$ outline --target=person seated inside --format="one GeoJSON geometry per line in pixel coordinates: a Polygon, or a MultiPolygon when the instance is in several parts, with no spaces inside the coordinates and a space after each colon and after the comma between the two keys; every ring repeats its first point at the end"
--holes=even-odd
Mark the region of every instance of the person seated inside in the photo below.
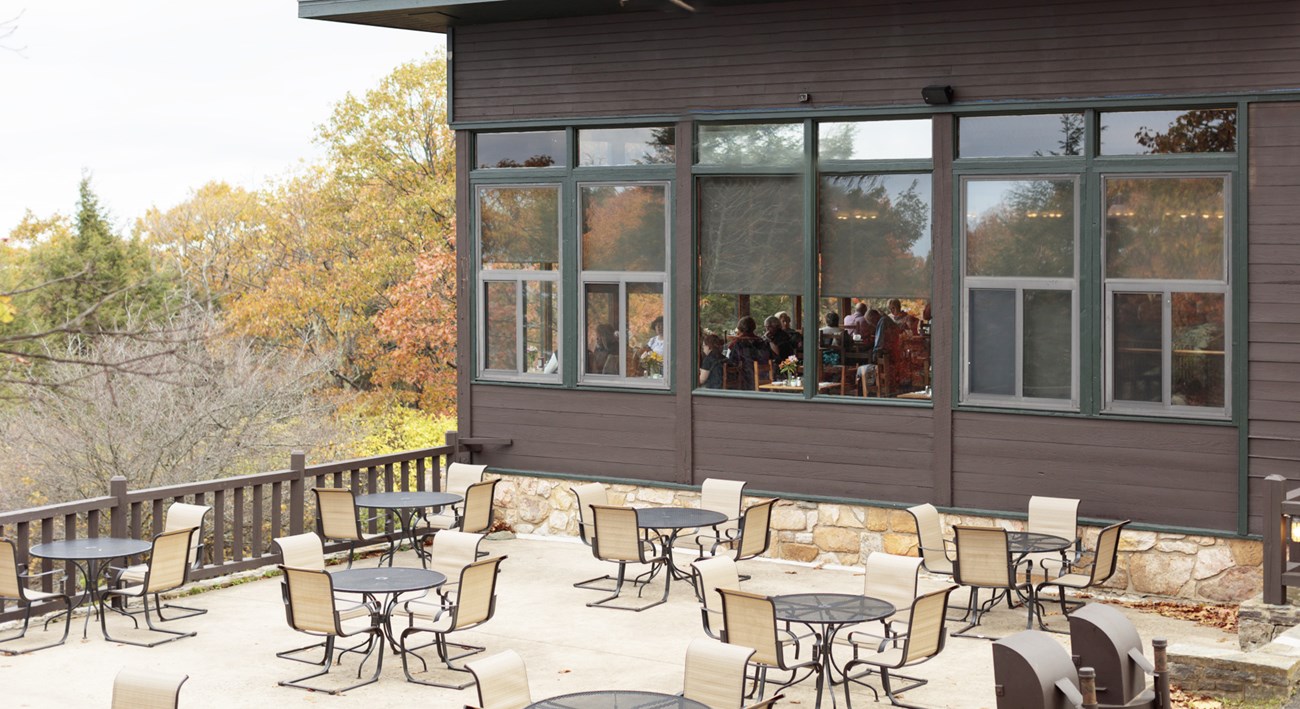
{"type": "Polygon", "coordinates": [[[789,313],[785,311],[780,311],[775,314],[780,324],[781,329],[790,337],[796,353],[801,352],[803,347],[803,336],[799,331],[792,328],[792,319],[789,313]]]}
{"type": "Polygon", "coordinates": [[[901,300],[897,298],[893,298],[888,301],[888,316],[893,322],[912,334],[918,334],[919,330],[920,320],[915,316],[903,310],[901,300]]]}
{"type": "Polygon", "coordinates": [[[754,363],[766,364],[771,360],[773,351],[769,343],[755,334],[757,324],[753,317],[745,316],[740,318],[737,324],[737,333],[729,343],[728,362],[737,368],[739,379],[739,388],[743,390],[755,390],[756,386],[754,379],[754,363]]]}
{"type": "Polygon", "coordinates": [[[844,317],[843,322],[843,328],[851,332],[857,331],[860,326],[859,324],[866,316],[868,311],[868,307],[866,303],[860,301],[855,307],[853,312],[844,317]]]}
{"type": "Polygon", "coordinates": [[[666,342],[664,338],[664,320],[662,316],[658,316],[652,321],[651,325],[653,333],[646,343],[649,350],[659,355],[661,358],[665,356],[666,342]]]}
{"type": "Polygon", "coordinates": [[[596,326],[595,341],[592,348],[589,352],[587,367],[587,373],[600,374],[619,374],[619,368],[618,364],[619,350],[617,335],[614,327],[607,323],[601,323],[596,326]]]}
{"type": "Polygon", "coordinates": [[[723,344],[722,338],[715,334],[709,333],[703,339],[704,356],[699,364],[698,381],[701,387],[711,389],[724,389],[724,366],[727,360],[722,354],[723,344]]]}
{"type": "Polygon", "coordinates": [[[832,335],[843,335],[844,329],[839,326],[839,316],[837,312],[832,311],[825,314],[824,319],[826,325],[819,330],[819,334],[832,335]]]}
{"type": "Polygon", "coordinates": [[[788,332],[781,328],[779,319],[775,316],[770,316],[764,320],[765,334],[763,338],[770,346],[772,354],[778,361],[782,361],[791,356],[795,355],[797,351],[793,341],[788,332]]]}
{"type": "Polygon", "coordinates": [[[894,369],[902,360],[902,328],[894,322],[892,318],[883,315],[878,311],[873,309],[868,312],[868,320],[874,322],[875,330],[870,342],[871,360],[868,364],[860,365],[856,374],[859,389],[862,381],[875,382],[878,366],[883,362],[887,362],[890,368],[885,371],[885,379],[891,387],[894,383],[890,377],[894,369]]]}

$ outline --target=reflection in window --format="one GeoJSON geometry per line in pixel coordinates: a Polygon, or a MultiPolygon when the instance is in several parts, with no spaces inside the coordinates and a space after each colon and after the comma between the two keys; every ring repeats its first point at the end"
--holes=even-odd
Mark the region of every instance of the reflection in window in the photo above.
{"type": "Polygon", "coordinates": [[[736,166],[781,165],[786,166],[799,165],[803,154],[803,125],[798,123],[780,124],[701,124],[698,130],[698,165],[736,166]]]}
{"type": "Polygon", "coordinates": [[[671,126],[654,127],[579,129],[579,166],[617,166],[671,164],[675,163],[675,128],[671,126]]]}
{"type": "Polygon", "coordinates": [[[1106,273],[1108,278],[1210,280],[1221,280],[1224,276],[1226,232],[1226,179],[1219,177],[1185,177],[1181,178],[1107,178],[1106,183],[1106,273]]]}
{"type": "Polygon", "coordinates": [[[552,271],[559,269],[559,190],[558,186],[532,186],[528,187],[480,187],[479,192],[480,251],[483,269],[539,270],[552,271]]]}
{"type": "Polygon", "coordinates": [[[1009,396],[1014,396],[1016,392],[1015,369],[1015,347],[1016,341],[1015,324],[1016,290],[971,289],[969,296],[969,337],[970,363],[968,376],[970,393],[1009,396]]]}
{"type": "Polygon", "coordinates": [[[666,254],[665,238],[667,219],[665,208],[667,197],[665,185],[610,184],[606,185],[584,185],[581,191],[582,237],[582,262],[584,271],[664,271],[666,254]]]}
{"type": "Polygon", "coordinates": [[[1069,179],[1036,179],[1032,180],[973,180],[966,183],[966,271],[969,276],[1072,278],[1075,271],[1075,182],[1069,179]]]}
{"type": "Polygon", "coordinates": [[[484,358],[486,369],[517,371],[517,301],[516,284],[512,280],[501,282],[485,282],[484,287],[484,327],[485,331],[484,358]]]}
{"type": "Polygon", "coordinates": [[[509,132],[505,133],[481,133],[476,135],[476,168],[525,168],[566,166],[565,152],[565,130],[552,131],[509,132]]]}
{"type": "Polygon", "coordinates": [[[1022,376],[1023,396],[1027,398],[1058,399],[1069,400],[1072,394],[1072,361],[1071,354],[1073,333],[1071,292],[1063,290],[1024,290],[1023,295],[1023,331],[1022,376]]]}
{"type": "Polygon", "coordinates": [[[1113,292],[1112,297],[1112,362],[1111,401],[1122,410],[1140,411],[1190,408],[1215,413],[1225,413],[1227,404],[1226,305],[1226,294],[1218,292],[1188,292],[1169,289],[1149,292],[1113,292]]]}
{"type": "Polygon", "coordinates": [[[551,281],[524,281],[522,285],[524,321],[523,326],[525,345],[524,358],[524,372],[535,374],[552,374],[558,372],[559,361],[558,344],[558,299],[556,295],[556,283],[551,281]]]}
{"type": "Polygon", "coordinates": [[[818,156],[820,160],[884,160],[929,159],[932,155],[932,129],[930,119],[914,120],[853,121],[849,122],[826,122],[818,124],[818,156]]]}
{"type": "Polygon", "coordinates": [[[1107,112],[1101,114],[1101,155],[1135,155],[1201,153],[1228,153],[1236,151],[1236,111],[1232,109],[1198,109],[1185,111],[1149,111],[1107,112]]]}
{"type": "Polygon", "coordinates": [[[1226,406],[1225,367],[1225,295],[1218,293],[1173,293],[1171,304],[1172,348],[1171,371],[1171,404],[1176,406],[1206,407],[1220,409],[1226,406]]]}
{"type": "Polygon", "coordinates": [[[959,156],[963,158],[1074,156],[1083,155],[1084,137],[1084,115],[1080,113],[963,117],[959,119],[959,156]]]}

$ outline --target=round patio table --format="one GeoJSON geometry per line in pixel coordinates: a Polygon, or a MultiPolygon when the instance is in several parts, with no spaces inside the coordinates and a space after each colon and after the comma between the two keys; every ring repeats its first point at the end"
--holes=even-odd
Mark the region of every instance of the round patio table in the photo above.
{"type": "Polygon", "coordinates": [[[713,527],[726,521],[728,517],[723,513],[693,508],[664,507],[660,508],[637,508],[637,522],[640,529],[669,530],[667,543],[668,549],[667,557],[669,569],[675,579],[684,580],[692,578],[690,573],[683,571],[676,566],[671,552],[675,545],[675,540],[683,530],[704,527],[713,527]]]}
{"type": "MultiPolygon", "coordinates": [[[[73,610],[88,600],[92,609],[96,609],[99,596],[99,578],[103,572],[104,562],[148,552],[153,546],[150,542],[128,538],[99,537],[54,541],[33,546],[28,553],[32,556],[71,563],[81,574],[84,580],[86,592],[78,597],[73,606],[73,610]]],[[[90,614],[88,612],[83,622],[83,639],[87,637],[90,614]]]]}
{"type": "Polygon", "coordinates": [[[895,606],[887,601],[863,595],[836,593],[804,593],[772,596],[776,620],[802,624],[814,631],[818,641],[817,693],[815,707],[820,707],[824,688],[831,690],[832,706],[835,706],[833,669],[831,652],[835,635],[842,627],[886,618],[896,611],[895,606]]]}
{"type": "Polygon", "coordinates": [[[405,567],[379,567],[375,568],[355,568],[329,572],[336,592],[360,594],[380,607],[382,619],[381,629],[391,648],[396,652],[401,652],[400,645],[392,634],[391,615],[397,604],[399,596],[403,593],[433,589],[443,585],[447,579],[445,575],[436,571],[405,567]],[[388,597],[381,606],[376,598],[382,594],[388,597]]]}
{"type": "Polygon", "coordinates": [[[710,709],[707,705],[697,701],[674,695],[656,692],[623,690],[604,690],[575,693],[559,696],[532,703],[524,709],[710,709]]]}
{"type": "MultiPolygon", "coordinates": [[[[426,568],[430,555],[417,540],[415,520],[427,509],[439,508],[463,501],[463,496],[451,493],[430,491],[397,491],[391,492],[366,494],[356,497],[355,502],[358,506],[374,509],[383,509],[396,518],[410,540],[412,548],[426,568]]],[[[393,554],[389,553],[389,566],[393,565],[393,554]]]]}

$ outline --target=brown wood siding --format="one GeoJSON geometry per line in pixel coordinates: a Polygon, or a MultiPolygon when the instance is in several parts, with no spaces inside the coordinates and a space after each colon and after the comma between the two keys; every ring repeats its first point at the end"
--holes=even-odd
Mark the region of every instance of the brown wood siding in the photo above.
{"type": "Polygon", "coordinates": [[[1300,203],[1300,106],[1293,104],[1258,104],[1251,107],[1249,119],[1250,154],[1248,266],[1249,270],[1248,459],[1250,503],[1250,532],[1261,532],[1262,478],[1275,473],[1300,481],[1300,214],[1295,206],[1300,203]]]}
{"type": "Polygon", "coordinates": [[[1236,528],[1237,472],[1237,433],[1236,428],[1147,422],[964,412],[954,413],[954,506],[996,510],[1026,510],[1030,495],[1070,497],[1081,499],[1080,516],[1109,519],[1132,519],[1147,523],[1230,531],[1236,528]]]}
{"type": "Polygon", "coordinates": [[[630,478],[666,482],[675,482],[674,397],[642,393],[600,392],[505,386],[474,385],[474,405],[470,415],[475,436],[512,438],[513,444],[507,447],[488,447],[474,460],[494,467],[537,472],[630,478]]]}
{"type": "Polygon", "coordinates": [[[797,400],[784,401],[697,396],[693,398],[695,439],[694,454],[696,479],[718,477],[748,480],[751,489],[838,497],[915,503],[932,500],[932,411],[922,408],[855,406],[797,400]]]}
{"type": "Polygon", "coordinates": [[[614,115],[676,114],[701,109],[742,109],[920,104],[920,87],[934,83],[952,84],[959,102],[1292,89],[1300,84],[1300,3],[1292,1],[1228,3],[1217,0],[1166,0],[1141,4],[1119,0],[1079,3],[876,0],[804,0],[793,2],[711,9],[697,14],[640,13],[459,27],[455,35],[455,114],[458,121],[614,115]],[[811,93],[811,104],[796,103],[800,93],[811,93]]]}

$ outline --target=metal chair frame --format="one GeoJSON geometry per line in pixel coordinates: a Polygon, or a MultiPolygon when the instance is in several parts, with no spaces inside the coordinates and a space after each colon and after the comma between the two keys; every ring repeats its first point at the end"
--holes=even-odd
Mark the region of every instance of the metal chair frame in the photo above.
{"type": "MultiPolygon", "coordinates": [[[[575,496],[579,512],[578,519],[579,538],[590,548],[595,537],[594,528],[594,522],[591,518],[590,507],[595,504],[604,505],[609,505],[608,495],[603,484],[596,482],[570,487],[570,492],[575,496]]],[[[572,584],[573,587],[608,592],[614,591],[613,584],[602,585],[603,581],[616,582],[616,576],[607,574],[580,581],[572,584]]]]}
{"type": "MultiPolygon", "coordinates": [[[[770,499],[761,501],[746,507],[740,518],[738,526],[733,536],[728,538],[719,538],[710,549],[710,555],[717,555],[718,549],[724,547],[731,547],[735,549],[734,560],[738,562],[758,557],[769,549],[771,541],[771,514],[777,499],[770,499]]],[[[750,576],[741,574],[740,580],[748,580],[750,576]]]]}
{"type": "Polygon", "coordinates": [[[986,636],[968,632],[979,625],[983,615],[990,611],[1006,595],[1009,603],[1012,592],[1023,590],[1027,592],[1029,609],[1026,627],[1031,629],[1037,609],[1033,583],[1018,579],[1017,564],[1012,560],[1006,539],[1006,530],[998,527],[976,527],[959,525],[953,528],[956,534],[957,560],[954,569],[954,578],[957,584],[971,588],[967,617],[971,619],[967,625],[951,634],[955,637],[968,637],[980,639],[994,639],[986,636]],[[979,560],[971,561],[975,553],[968,544],[966,561],[963,557],[961,538],[964,533],[968,538],[977,538],[982,535],[1001,535],[1001,554],[1005,559],[1005,568],[999,560],[995,569],[983,569],[978,566],[979,560]],[[983,588],[994,589],[992,597],[983,604],[978,603],[978,591],[983,588]]]}
{"type": "Polygon", "coordinates": [[[768,670],[773,668],[790,673],[789,680],[777,684],[777,690],[782,689],[808,678],[817,671],[819,656],[817,646],[813,646],[809,659],[793,663],[787,663],[784,647],[793,643],[796,660],[799,653],[798,636],[788,629],[781,631],[776,617],[775,606],[770,597],[734,590],[719,588],[718,593],[722,596],[724,619],[723,642],[754,648],[756,654],[750,658],[750,664],[755,666],[755,673],[750,679],[754,687],[744,696],[749,697],[756,695],[761,700],[766,688],[768,670]],[[746,612],[740,608],[747,605],[751,608],[764,603],[766,609],[761,613],[763,624],[757,628],[747,627],[740,617],[731,617],[746,612]],[[784,641],[781,637],[782,631],[790,637],[792,641],[784,641]],[[807,674],[800,676],[800,670],[807,670],[807,674]]]}
{"type": "MultiPolygon", "coordinates": [[[[52,570],[36,574],[26,573],[26,565],[19,565],[16,560],[16,549],[11,541],[0,538],[0,569],[7,577],[0,580],[0,600],[14,600],[25,609],[21,631],[15,635],[0,640],[0,644],[24,638],[28,629],[34,604],[62,599],[65,606],[63,635],[58,641],[23,649],[0,649],[0,654],[12,656],[29,653],[63,644],[67,639],[71,623],[71,613],[73,606],[70,595],[64,591],[57,593],[35,592],[27,587],[26,582],[32,579],[61,576],[62,570],[52,570]],[[14,584],[12,589],[3,588],[10,583],[14,584]]],[[[49,624],[59,616],[53,615],[45,620],[43,629],[48,629],[49,624]]]]}
{"type": "Polygon", "coordinates": [[[382,636],[380,610],[369,603],[364,601],[356,607],[364,608],[369,612],[370,625],[347,633],[342,627],[342,618],[334,592],[332,579],[325,570],[297,568],[278,565],[284,575],[287,598],[287,619],[291,627],[305,634],[324,637],[324,661],[322,670],[302,677],[277,682],[279,686],[285,686],[337,695],[377,681],[381,672],[385,643],[382,636]],[[363,642],[339,652],[340,658],[347,652],[366,645],[366,650],[356,672],[359,680],[366,662],[377,649],[378,655],[374,673],[370,678],[349,686],[333,689],[309,685],[305,681],[329,674],[334,662],[334,649],[337,638],[353,636],[364,632],[367,637],[363,642]],[[294,606],[294,587],[313,577],[320,580],[314,582],[323,586],[325,590],[317,593],[330,599],[330,611],[328,621],[319,617],[315,608],[300,610],[294,606]]]}
{"type": "MultiPolygon", "coordinates": [[[[348,488],[313,488],[312,492],[317,500],[316,511],[317,532],[323,539],[353,542],[348,551],[347,569],[352,567],[356,548],[361,545],[386,542],[388,547],[380,557],[378,565],[382,566],[386,557],[391,567],[396,551],[397,539],[382,533],[368,534],[362,529],[363,522],[371,522],[380,518],[374,517],[363,520],[359,517],[353,491],[348,488]],[[327,508],[333,505],[342,505],[344,497],[350,509],[350,524],[341,522],[328,513],[327,508]],[[326,499],[336,498],[327,503],[326,499]]],[[[332,508],[337,512],[339,508],[332,508]]]]}
{"type": "Polygon", "coordinates": [[[587,603],[586,606],[640,612],[666,602],[671,587],[672,573],[667,568],[671,548],[665,539],[653,530],[642,530],[637,526],[636,517],[637,511],[633,508],[591,505],[595,534],[592,545],[593,555],[598,559],[618,564],[615,587],[609,596],[587,603]],[[647,586],[660,571],[666,571],[663,596],[657,601],[641,606],[617,605],[613,603],[620,595],[626,580],[626,568],[629,563],[649,564],[651,569],[632,579],[639,599],[647,586]]]}
{"type": "MultiPolygon", "coordinates": [[[[1070,613],[1085,605],[1085,601],[1069,601],[1066,597],[1066,587],[1080,590],[1102,584],[1113,576],[1117,569],[1119,541],[1123,529],[1131,520],[1125,520],[1103,528],[1098,535],[1097,547],[1090,553],[1094,560],[1089,564],[1077,563],[1071,568],[1071,572],[1056,578],[1049,578],[1038,584],[1035,590],[1037,596],[1045,586],[1056,586],[1059,594],[1058,600],[1063,614],[1068,619],[1070,613]],[[1088,568],[1087,575],[1073,573],[1073,569],[1088,568]]],[[[1044,629],[1051,630],[1043,624],[1044,629]]]]}
{"type": "Polygon", "coordinates": [[[449,606],[440,604],[432,619],[435,623],[445,617],[449,620],[444,629],[415,626],[411,605],[428,605],[415,601],[407,602],[404,607],[408,615],[408,626],[399,637],[403,670],[408,681],[429,686],[453,689],[462,689],[475,684],[474,674],[466,667],[457,667],[452,662],[483,652],[485,647],[447,641],[446,636],[450,633],[479,626],[491,620],[495,613],[496,592],[500,563],[508,557],[498,556],[477,561],[463,568],[458,581],[459,590],[454,604],[449,606]],[[410,672],[408,658],[415,655],[427,673],[429,665],[417,651],[434,646],[441,662],[451,671],[469,674],[472,679],[463,683],[446,683],[417,679],[410,672]],[[435,638],[427,644],[407,647],[407,637],[421,632],[434,632],[435,638]],[[474,577],[484,574],[489,578],[480,598],[466,592],[476,586],[474,577]],[[464,651],[452,656],[449,651],[450,646],[464,651]]]}
{"type": "Polygon", "coordinates": [[[196,631],[185,632],[166,629],[155,626],[149,610],[149,596],[153,596],[157,605],[161,593],[179,588],[188,582],[189,556],[193,535],[197,534],[197,528],[185,528],[159,534],[154,538],[147,569],[141,585],[128,587],[107,589],[99,593],[99,617],[103,634],[107,640],[144,647],[151,647],[197,635],[196,631]],[[150,643],[111,637],[105,620],[109,602],[113,597],[120,597],[124,601],[122,609],[112,609],[120,614],[130,618],[138,630],[139,626],[137,615],[143,615],[150,631],[171,636],[150,643]],[[144,605],[140,611],[131,612],[125,609],[126,601],[133,597],[139,597],[144,605]],[[184,543],[184,553],[179,553],[170,547],[184,543]],[[177,561],[170,561],[174,554],[177,561]]]}
{"type": "Polygon", "coordinates": [[[876,647],[876,653],[883,653],[891,645],[901,650],[898,661],[890,664],[882,664],[858,655],[862,645],[853,642],[853,658],[843,666],[846,706],[851,708],[850,686],[855,683],[867,687],[879,702],[879,692],[863,680],[869,675],[879,672],[883,690],[892,705],[914,709],[922,708],[899,701],[897,695],[928,684],[928,680],[894,673],[889,671],[922,663],[939,654],[945,648],[948,597],[957,586],[948,586],[942,589],[917,597],[908,614],[908,632],[883,639],[876,647]],[[853,676],[850,672],[857,665],[870,665],[861,673],[853,676]],[[919,641],[924,644],[919,649],[913,646],[915,636],[924,633],[924,637],[919,641]],[[897,689],[893,685],[893,680],[902,680],[906,685],[897,689]],[[941,604],[937,614],[929,609],[934,604],[941,604]],[[927,613],[934,613],[931,618],[927,613]]]}
{"type": "MultiPolygon", "coordinates": [[[[209,506],[176,502],[169,506],[166,512],[162,532],[171,532],[189,528],[195,529],[195,534],[191,541],[189,560],[191,571],[201,568],[205,545],[203,541],[203,526],[207,516],[213,509],[209,506]]],[[[160,621],[172,621],[206,614],[208,609],[191,607],[170,603],[162,603],[160,598],[155,595],[155,611],[160,621]],[[162,612],[165,607],[183,612],[166,618],[162,612]]],[[[129,567],[125,569],[115,569],[118,573],[116,585],[123,586],[136,579],[123,579],[123,576],[134,572],[139,573],[143,571],[143,567],[129,567]]]]}

